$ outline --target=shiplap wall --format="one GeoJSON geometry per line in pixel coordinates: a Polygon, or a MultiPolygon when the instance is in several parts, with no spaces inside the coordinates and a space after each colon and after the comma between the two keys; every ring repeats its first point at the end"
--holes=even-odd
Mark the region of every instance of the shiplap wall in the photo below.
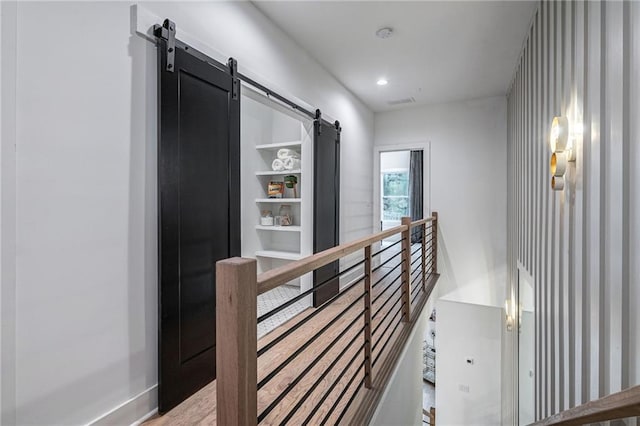
{"type": "Polygon", "coordinates": [[[529,272],[535,281],[536,375],[536,415],[539,419],[563,410],[640,383],[640,174],[639,109],[640,87],[640,3],[632,1],[542,1],[534,16],[508,97],[508,235],[510,284],[515,295],[518,263],[529,272]],[[567,116],[571,123],[582,127],[582,136],[576,139],[577,161],[567,169],[565,191],[552,192],[550,184],[548,135],[552,118],[558,115],[567,116]]]}

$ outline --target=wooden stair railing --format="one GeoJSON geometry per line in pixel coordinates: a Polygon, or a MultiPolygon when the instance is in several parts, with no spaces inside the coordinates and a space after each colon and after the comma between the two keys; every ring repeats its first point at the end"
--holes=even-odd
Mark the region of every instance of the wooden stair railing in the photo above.
{"type": "Polygon", "coordinates": [[[551,416],[532,424],[532,426],[567,425],[582,425],[592,423],[626,418],[640,416],[640,386],[635,386],[619,392],[600,398],[561,412],[551,416]]]}
{"type": "MultiPolygon", "coordinates": [[[[374,411],[403,347],[439,277],[437,270],[437,212],[430,217],[413,222],[404,217],[400,226],[335,247],[256,276],[256,260],[237,258],[218,261],[216,273],[217,291],[216,314],[217,351],[216,416],[218,425],[256,425],[262,421],[293,424],[306,423],[318,413],[325,416],[322,421],[367,423],[374,411]],[[257,323],[277,310],[289,304],[291,300],[258,319],[256,309],[257,296],[360,250],[363,260],[339,273],[335,278],[362,268],[362,275],[345,286],[340,293],[318,308],[311,308],[294,318],[283,332],[258,342],[256,335],[257,323]],[[400,240],[372,254],[372,245],[397,234],[402,235],[400,240]],[[297,343],[293,349],[281,344],[297,332],[303,335],[292,339],[297,343]],[[341,357],[346,353],[353,356],[348,364],[341,357]],[[319,319],[328,320],[327,325],[315,324],[319,319]],[[352,345],[359,340],[362,345],[354,351],[352,345]],[[317,365],[317,378],[309,374],[317,365]],[[412,246],[412,235],[420,240],[412,246]],[[259,363],[269,371],[258,371],[259,363]],[[351,379],[344,376],[347,371],[352,372],[351,379]],[[352,336],[348,343],[343,340],[352,336]]],[[[326,281],[297,296],[304,297],[324,285],[326,281]]]]}
{"type": "Polygon", "coordinates": [[[435,414],[435,407],[431,407],[427,412],[427,410],[423,408],[423,417],[427,417],[429,421],[425,422],[423,420],[423,423],[425,423],[431,426],[435,426],[436,425],[435,414]]]}

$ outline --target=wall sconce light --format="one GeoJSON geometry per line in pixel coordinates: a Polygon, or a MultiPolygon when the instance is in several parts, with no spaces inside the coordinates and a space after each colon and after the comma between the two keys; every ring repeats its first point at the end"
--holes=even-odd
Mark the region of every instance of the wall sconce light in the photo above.
{"type": "Polygon", "coordinates": [[[554,152],[551,157],[550,166],[551,170],[551,174],[556,177],[561,177],[565,174],[567,166],[567,157],[568,157],[566,152],[554,152]]]}
{"type": "Polygon", "coordinates": [[[560,151],[560,152],[564,151],[567,147],[569,136],[569,126],[568,121],[566,117],[557,117],[559,116],[553,118],[551,127],[550,140],[550,144],[552,152],[560,151]]]}
{"type": "Polygon", "coordinates": [[[553,176],[552,177],[551,185],[553,190],[559,191],[564,189],[564,177],[560,176],[561,177],[553,176]]]}
{"type": "Polygon", "coordinates": [[[523,306],[521,302],[518,306],[518,330],[521,334],[522,330],[522,318],[523,306]]]}
{"type": "Polygon", "coordinates": [[[576,135],[571,135],[567,117],[554,117],[552,122],[549,141],[552,152],[550,163],[550,169],[552,177],[551,182],[552,189],[558,191],[563,190],[565,185],[565,180],[564,176],[567,170],[568,162],[575,162],[574,141],[576,135]]]}
{"type": "Polygon", "coordinates": [[[513,303],[508,299],[506,300],[505,301],[505,315],[507,331],[512,331],[513,329],[515,313],[513,311],[513,307],[514,309],[513,303]]]}

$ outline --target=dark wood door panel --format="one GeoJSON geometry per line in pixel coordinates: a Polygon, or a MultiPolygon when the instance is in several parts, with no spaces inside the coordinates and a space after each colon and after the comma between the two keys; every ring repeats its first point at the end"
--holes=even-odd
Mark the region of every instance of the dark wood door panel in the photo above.
{"type": "Polygon", "coordinates": [[[160,277],[159,302],[159,412],[166,412],[215,378],[215,261],[239,255],[239,99],[232,97],[233,76],[224,66],[216,66],[190,54],[181,47],[176,48],[173,72],[166,71],[166,47],[161,39],[159,46],[159,149],[158,153],[159,223],[159,261],[160,277]]]}
{"type": "MultiPolygon", "coordinates": [[[[321,120],[316,120],[314,126],[314,207],[313,246],[315,253],[337,246],[339,242],[339,204],[340,182],[340,130],[338,125],[329,125],[321,120]]],[[[322,288],[314,292],[313,303],[316,307],[324,303],[339,292],[339,278],[335,278],[339,272],[339,262],[336,261],[314,271],[314,286],[323,284],[322,288]]]]}

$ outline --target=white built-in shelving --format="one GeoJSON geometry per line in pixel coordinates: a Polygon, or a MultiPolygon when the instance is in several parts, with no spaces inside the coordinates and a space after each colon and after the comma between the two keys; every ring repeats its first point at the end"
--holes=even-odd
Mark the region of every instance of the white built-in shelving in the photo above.
{"type": "MultiPolygon", "coordinates": [[[[312,254],[312,216],[313,188],[312,181],[313,147],[312,142],[313,122],[295,111],[279,104],[256,92],[243,88],[241,131],[242,239],[242,257],[257,258],[258,274],[312,254]],[[280,149],[291,149],[299,155],[300,167],[293,170],[272,171],[272,164],[280,149]],[[260,225],[260,218],[263,211],[271,212],[272,216],[278,216],[282,205],[288,205],[293,218],[293,224],[289,226],[268,226],[260,225]],[[272,181],[282,182],[287,175],[295,175],[298,179],[296,190],[286,188],[282,198],[267,198],[267,185],[272,181]]],[[[289,284],[299,285],[303,291],[312,287],[312,274],[307,274],[300,279],[289,284]]]]}
{"type": "Polygon", "coordinates": [[[296,225],[288,226],[272,226],[256,225],[256,229],[259,230],[267,231],[284,232],[301,232],[301,226],[294,226],[296,225]]]}
{"type": "Polygon", "coordinates": [[[279,250],[260,250],[255,252],[256,257],[262,257],[274,259],[291,260],[298,260],[303,257],[300,253],[296,252],[292,252],[279,250]]]}
{"type": "Polygon", "coordinates": [[[254,201],[257,203],[267,203],[284,204],[301,203],[301,199],[299,198],[259,198],[254,201]]]}
{"type": "Polygon", "coordinates": [[[294,170],[273,171],[271,170],[261,171],[257,171],[255,172],[256,176],[277,176],[284,175],[301,174],[302,172],[299,168],[294,170]]]}
{"type": "Polygon", "coordinates": [[[264,144],[260,144],[255,147],[258,150],[278,150],[284,148],[294,148],[302,146],[302,141],[293,141],[291,142],[284,142],[264,144]]]}

